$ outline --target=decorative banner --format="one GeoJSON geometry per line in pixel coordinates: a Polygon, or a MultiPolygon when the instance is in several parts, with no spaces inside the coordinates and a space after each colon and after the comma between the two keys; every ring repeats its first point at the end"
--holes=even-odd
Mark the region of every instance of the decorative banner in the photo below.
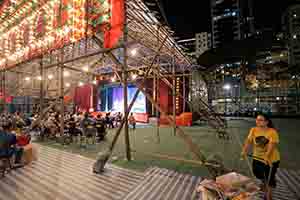
{"type": "Polygon", "coordinates": [[[110,0],[111,6],[111,11],[110,26],[107,28],[109,29],[105,31],[104,40],[104,47],[107,48],[111,48],[115,46],[119,40],[119,39],[122,35],[124,26],[125,15],[124,11],[125,13],[124,5],[125,7],[124,0],[110,0]]]}
{"type": "MultiPolygon", "coordinates": [[[[100,31],[109,30],[114,30],[109,28],[111,22],[111,13],[114,7],[110,8],[111,6],[110,1],[123,2],[123,0],[13,0],[15,1],[6,0],[0,9],[0,68],[9,67],[41,55],[55,49],[60,48],[64,45],[74,42],[100,31]]],[[[117,41],[114,41],[112,44],[114,45],[117,41]]]]}

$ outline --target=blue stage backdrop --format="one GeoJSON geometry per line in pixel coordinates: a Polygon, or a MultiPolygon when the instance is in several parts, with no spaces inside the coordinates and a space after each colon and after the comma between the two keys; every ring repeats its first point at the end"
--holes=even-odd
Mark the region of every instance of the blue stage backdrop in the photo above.
{"type": "MultiPolygon", "coordinates": [[[[123,87],[118,85],[106,85],[100,89],[99,96],[98,106],[98,110],[108,112],[123,112],[123,101],[124,103],[123,96],[123,87]]],[[[146,100],[145,96],[141,93],[139,93],[138,97],[134,104],[132,110],[131,108],[131,112],[138,113],[146,113],[146,100]]],[[[136,86],[130,85],[128,87],[128,105],[129,105],[134,96],[134,95],[137,90],[136,86]]]]}

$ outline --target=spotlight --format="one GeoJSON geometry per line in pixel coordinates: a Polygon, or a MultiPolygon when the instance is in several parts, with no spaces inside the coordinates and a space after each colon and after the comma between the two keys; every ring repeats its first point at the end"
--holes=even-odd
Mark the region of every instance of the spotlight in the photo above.
{"type": "Polygon", "coordinates": [[[41,76],[37,76],[37,80],[42,80],[42,77],[41,76]]]}
{"type": "Polygon", "coordinates": [[[70,87],[71,84],[70,83],[66,83],[65,85],[66,87],[70,87]]]}
{"type": "Polygon", "coordinates": [[[30,79],[30,77],[25,77],[25,81],[29,81],[30,79]]]}
{"type": "Polygon", "coordinates": [[[112,82],[115,82],[116,80],[115,76],[114,78],[113,76],[111,79],[112,82]]]}
{"type": "Polygon", "coordinates": [[[78,84],[79,86],[83,86],[83,82],[79,82],[78,84]]]}
{"type": "Polygon", "coordinates": [[[93,82],[92,83],[96,85],[97,84],[97,80],[93,80],[93,82]]]}

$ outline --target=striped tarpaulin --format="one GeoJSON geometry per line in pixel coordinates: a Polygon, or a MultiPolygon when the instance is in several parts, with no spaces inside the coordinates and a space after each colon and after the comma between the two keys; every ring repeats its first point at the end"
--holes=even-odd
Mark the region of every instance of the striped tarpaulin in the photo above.
{"type": "MultiPolygon", "coordinates": [[[[5,178],[0,179],[0,200],[63,200],[146,200],[190,200],[193,192],[202,179],[188,174],[182,174],[175,171],[154,167],[150,168],[144,173],[134,171],[121,168],[110,164],[106,165],[105,172],[99,175],[92,173],[91,167],[95,160],[52,148],[43,146],[39,146],[39,160],[32,164],[20,169],[14,170],[7,174],[5,178]]],[[[299,200],[300,176],[299,172],[292,171],[283,169],[279,169],[277,176],[278,183],[276,188],[273,192],[273,200],[299,200]]],[[[261,192],[256,199],[263,199],[263,195],[261,192]]]]}
{"type": "Polygon", "coordinates": [[[133,190],[123,199],[126,200],[190,200],[193,192],[198,184],[199,184],[201,179],[198,177],[186,174],[181,174],[174,171],[155,167],[147,171],[145,175],[145,179],[133,190]]]}
{"type": "Polygon", "coordinates": [[[77,155],[46,147],[41,146],[39,149],[39,160],[32,164],[20,169],[13,170],[2,179],[0,179],[0,200],[78,200],[116,200],[121,199],[136,187],[144,178],[144,173],[135,172],[133,171],[120,168],[113,165],[107,165],[104,173],[100,175],[93,174],[91,168],[94,161],[77,155]]]}

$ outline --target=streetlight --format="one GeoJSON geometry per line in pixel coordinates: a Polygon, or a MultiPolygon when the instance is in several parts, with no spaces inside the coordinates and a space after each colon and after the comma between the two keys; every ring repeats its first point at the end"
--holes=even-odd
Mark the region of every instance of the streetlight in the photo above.
{"type": "Polygon", "coordinates": [[[229,84],[225,84],[223,87],[223,89],[228,91],[229,90],[231,89],[231,85],[229,84]]]}
{"type": "Polygon", "coordinates": [[[224,98],[225,98],[224,113],[224,117],[227,113],[227,98],[228,92],[231,88],[231,85],[229,84],[225,84],[223,87],[223,88],[225,91],[224,98]]]}

